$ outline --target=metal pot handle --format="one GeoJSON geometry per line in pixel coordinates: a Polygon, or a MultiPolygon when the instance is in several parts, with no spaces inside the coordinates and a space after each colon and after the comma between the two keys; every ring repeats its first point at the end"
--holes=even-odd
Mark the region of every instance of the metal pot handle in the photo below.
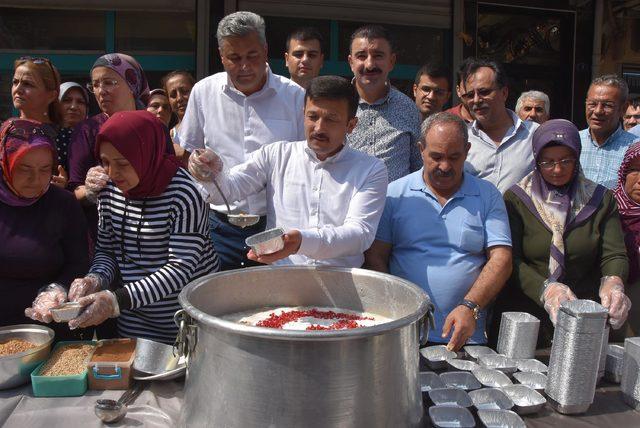
{"type": "Polygon", "coordinates": [[[433,314],[434,307],[433,304],[429,304],[428,312],[419,320],[418,327],[418,337],[420,348],[426,345],[428,341],[428,335],[429,329],[435,329],[435,322],[433,314]]]}
{"type": "Polygon", "coordinates": [[[194,324],[192,318],[182,309],[176,312],[174,316],[174,321],[179,329],[173,348],[173,354],[177,357],[184,356],[188,366],[189,360],[189,356],[194,350],[197,344],[197,325],[194,324]]]}

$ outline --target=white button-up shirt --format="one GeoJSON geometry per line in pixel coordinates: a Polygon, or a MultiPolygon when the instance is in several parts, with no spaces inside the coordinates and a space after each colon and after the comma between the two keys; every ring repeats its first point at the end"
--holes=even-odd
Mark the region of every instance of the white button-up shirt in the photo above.
{"type": "Polygon", "coordinates": [[[503,137],[499,145],[495,144],[485,132],[479,128],[477,120],[468,126],[469,130],[469,141],[471,145],[465,165],[465,171],[473,175],[491,182],[503,193],[533,170],[534,164],[532,149],[532,135],[539,125],[531,121],[523,121],[512,111],[507,109],[513,123],[503,137]]]}
{"type": "MultiPolygon", "coordinates": [[[[324,161],[318,160],[314,152],[309,149],[305,140],[265,146],[253,153],[245,163],[235,166],[226,174],[221,174],[217,179],[222,190],[232,200],[239,200],[266,189],[267,199],[267,228],[282,227],[286,230],[297,229],[301,231],[302,242],[298,253],[279,261],[278,264],[318,264],[348,267],[361,267],[364,260],[363,252],[372,244],[384,208],[387,185],[387,171],[383,161],[346,146],[339,152],[324,161]]],[[[221,203],[221,198],[212,183],[202,183],[208,192],[208,202],[221,203]]]]}
{"type": "MultiPolygon", "coordinates": [[[[178,141],[181,146],[191,152],[197,149],[206,147],[218,153],[227,168],[244,163],[250,154],[264,145],[281,141],[296,141],[304,138],[303,110],[304,106],[304,90],[289,79],[273,74],[267,65],[267,81],[261,90],[248,96],[237,90],[230,81],[226,72],[217,73],[197,82],[192,90],[184,117],[178,132],[178,141]]],[[[254,214],[265,215],[266,211],[265,193],[261,192],[237,203],[232,208],[254,214]]],[[[213,209],[226,212],[224,205],[213,205],[213,209]]]]}

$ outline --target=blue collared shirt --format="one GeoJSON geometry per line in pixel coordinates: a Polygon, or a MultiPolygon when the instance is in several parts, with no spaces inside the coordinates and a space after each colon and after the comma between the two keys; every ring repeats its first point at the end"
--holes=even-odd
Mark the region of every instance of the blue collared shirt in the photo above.
{"type": "MultiPolygon", "coordinates": [[[[441,337],[442,329],[447,316],[462,300],[475,282],[487,260],[486,249],[493,246],[502,245],[511,246],[510,229],[505,205],[501,194],[493,184],[466,173],[460,189],[442,206],[424,181],[422,169],[389,184],[385,207],[375,239],[392,244],[389,262],[390,273],[413,282],[425,290],[435,306],[435,330],[429,332],[429,341],[445,343],[450,339],[441,337]]],[[[486,343],[486,310],[481,310],[474,335],[469,339],[469,343],[486,343]]]]}
{"type": "Polygon", "coordinates": [[[627,149],[632,143],[638,140],[638,137],[626,131],[619,125],[617,130],[605,140],[603,144],[599,145],[593,140],[588,128],[580,131],[580,135],[582,148],[581,152],[580,161],[584,174],[587,178],[610,189],[614,189],[617,185],[618,171],[620,167],[627,149]]]}

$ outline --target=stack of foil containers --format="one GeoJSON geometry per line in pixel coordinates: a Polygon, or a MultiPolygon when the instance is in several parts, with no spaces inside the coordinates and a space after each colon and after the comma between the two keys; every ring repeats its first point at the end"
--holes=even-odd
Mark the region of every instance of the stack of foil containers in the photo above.
{"type": "Polygon", "coordinates": [[[539,319],[532,315],[524,312],[504,312],[502,315],[497,346],[498,353],[513,359],[531,359],[535,357],[535,352],[538,336],[540,323],[539,319]]]}
{"type": "Polygon", "coordinates": [[[635,409],[640,410],[640,337],[635,337],[625,339],[622,373],[621,384],[621,389],[623,393],[623,398],[626,403],[635,409]]]}
{"type": "Polygon", "coordinates": [[[607,309],[597,303],[590,300],[575,300],[562,303],[558,314],[551,352],[547,384],[545,390],[551,404],[559,413],[570,414],[585,412],[593,402],[602,351],[602,345],[607,317],[607,309]]]}

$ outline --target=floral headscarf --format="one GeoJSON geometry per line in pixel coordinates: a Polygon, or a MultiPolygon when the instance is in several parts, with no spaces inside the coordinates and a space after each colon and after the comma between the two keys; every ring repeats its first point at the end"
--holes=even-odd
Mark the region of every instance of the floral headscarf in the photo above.
{"type": "Polygon", "coordinates": [[[104,55],[97,59],[92,68],[92,70],[97,67],[106,67],[118,73],[126,82],[134,96],[136,107],[139,111],[146,109],[149,99],[149,86],[143,70],[139,63],[132,57],[128,55],[120,53],[113,53],[104,55]]]}

